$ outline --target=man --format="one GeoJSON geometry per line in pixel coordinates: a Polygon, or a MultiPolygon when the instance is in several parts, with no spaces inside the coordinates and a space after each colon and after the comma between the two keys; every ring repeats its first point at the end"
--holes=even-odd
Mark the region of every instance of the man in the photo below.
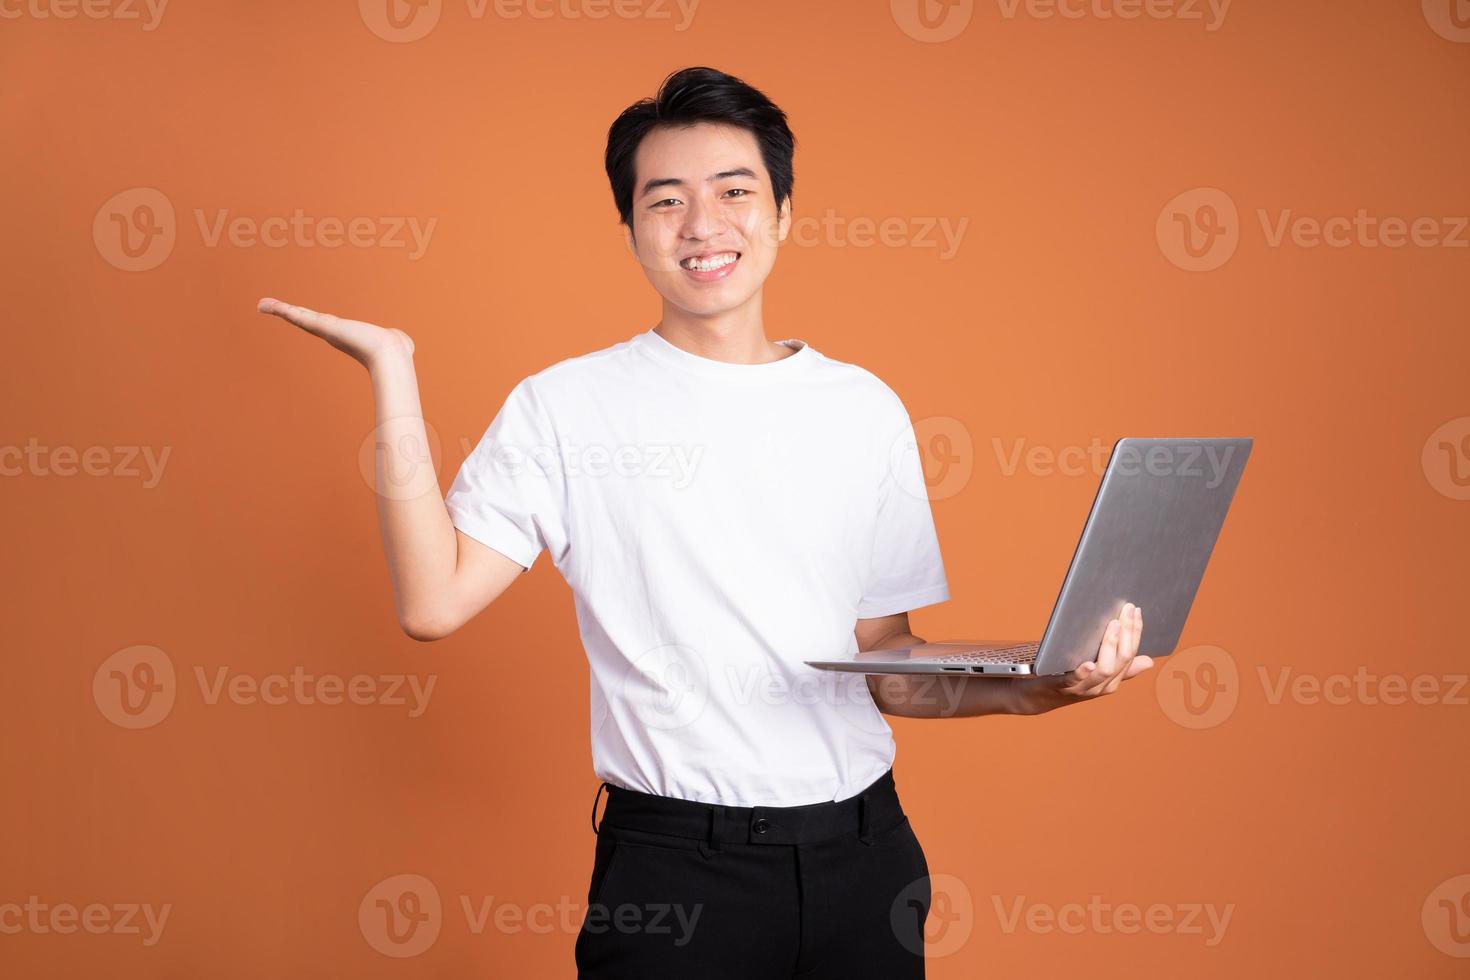
{"type": "MultiPolygon", "coordinates": [[[[447,636],[496,599],[545,550],[570,586],[592,675],[593,766],[608,792],[576,958],[581,978],[921,978],[923,927],[931,896],[924,853],[899,804],[891,770],[895,745],[880,712],[912,716],[1036,713],[1105,694],[1150,665],[1137,651],[1142,617],[1131,605],[1110,626],[1096,662],[1063,677],[946,679],[955,697],[924,697],[921,679],[822,674],[802,660],[915,643],[907,613],[949,597],[928,499],[905,488],[923,485],[914,431],[900,398],[872,373],[824,356],[801,339],[767,340],[762,315],[762,288],[791,224],[794,140],[782,109],[738,78],[704,67],[670,75],[657,95],[627,108],[610,128],[605,163],[629,248],[663,302],[659,324],[611,346],[552,365],[517,384],[442,500],[432,474],[418,487],[390,486],[391,453],[379,460],[379,509],[400,623],[417,640],[447,636]]],[[[357,358],[370,370],[383,446],[426,445],[408,335],[264,299],[259,310],[281,316],[357,358]]]]}

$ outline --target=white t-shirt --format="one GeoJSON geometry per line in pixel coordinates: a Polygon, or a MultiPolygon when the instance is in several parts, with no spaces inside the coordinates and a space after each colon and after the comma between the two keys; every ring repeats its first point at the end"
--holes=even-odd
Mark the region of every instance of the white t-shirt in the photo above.
{"type": "Polygon", "coordinates": [[[826,357],[799,339],[780,341],[796,352],[767,364],[735,364],[688,353],[650,330],[605,349],[561,361],[519,382],[458,474],[445,500],[456,528],[528,568],[544,548],[571,589],[590,671],[593,771],[609,784],[669,797],[739,806],[785,806],[848,799],[893,765],[895,742],[861,675],[817,670],[802,661],[856,653],[855,622],[946,600],[949,594],[912,425],[900,398],[866,369],[826,357]]]}

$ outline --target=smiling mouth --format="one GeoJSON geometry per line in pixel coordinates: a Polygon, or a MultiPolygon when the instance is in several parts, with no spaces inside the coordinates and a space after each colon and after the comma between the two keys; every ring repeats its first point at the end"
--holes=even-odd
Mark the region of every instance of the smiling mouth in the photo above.
{"type": "Polygon", "coordinates": [[[741,253],[730,251],[704,256],[692,256],[681,261],[680,266],[687,271],[696,272],[710,272],[719,270],[736,262],[740,257],[741,253]]]}

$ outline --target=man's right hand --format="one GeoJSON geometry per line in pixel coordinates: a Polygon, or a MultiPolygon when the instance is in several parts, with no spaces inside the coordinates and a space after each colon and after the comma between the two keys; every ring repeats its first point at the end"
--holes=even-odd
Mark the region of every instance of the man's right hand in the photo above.
{"type": "Polygon", "coordinates": [[[319,312],[267,298],[258,302],[258,312],[280,317],[342,351],[368,368],[375,402],[374,475],[380,530],[391,576],[400,627],[415,640],[434,640],[451,634],[497,598],[526,570],[519,563],[465,534],[453,525],[431,460],[423,467],[425,448],[429,446],[413,361],[414,341],[403,331],[319,312]],[[405,451],[414,453],[407,461],[416,479],[406,487],[395,475],[405,463],[405,451]]]}
{"type": "Polygon", "coordinates": [[[384,356],[411,356],[414,349],[414,342],[404,331],[394,328],[385,328],[366,322],[342,318],[330,313],[322,313],[271,298],[264,298],[258,302],[258,312],[278,316],[344,352],[371,370],[384,356]]]}

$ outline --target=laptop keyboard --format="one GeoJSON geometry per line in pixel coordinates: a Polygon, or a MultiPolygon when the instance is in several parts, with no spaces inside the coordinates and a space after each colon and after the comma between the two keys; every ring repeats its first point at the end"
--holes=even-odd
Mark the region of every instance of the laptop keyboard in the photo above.
{"type": "Polygon", "coordinates": [[[930,658],[919,658],[925,662],[967,664],[1029,664],[1035,661],[1039,646],[1038,641],[1017,645],[930,658]]]}

